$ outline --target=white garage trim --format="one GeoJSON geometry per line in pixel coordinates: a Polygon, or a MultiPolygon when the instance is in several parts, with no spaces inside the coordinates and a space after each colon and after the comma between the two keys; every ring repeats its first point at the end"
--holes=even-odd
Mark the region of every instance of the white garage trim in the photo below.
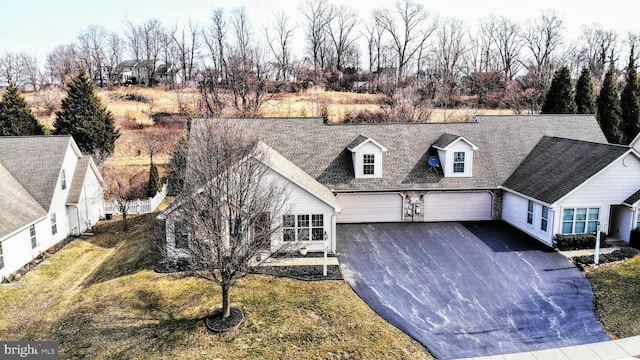
{"type": "Polygon", "coordinates": [[[337,215],[337,223],[343,223],[380,222],[403,222],[403,195],[399,193],[342,193],[337,195],[337,200],[343,211],[337,215]]]}
{"type": "Polygon", "coordinates": [[[462,221],[491,220],[493,217],[493,196],[491,192],[485,191],[480,192],[429,192],[424,197],[424,221],[462,221]]]}

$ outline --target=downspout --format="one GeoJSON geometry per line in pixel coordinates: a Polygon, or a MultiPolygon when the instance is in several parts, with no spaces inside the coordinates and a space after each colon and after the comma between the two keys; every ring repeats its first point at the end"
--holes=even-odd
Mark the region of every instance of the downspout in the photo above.
{"type": "Polygon", "coordinates": [[[74,204],[74,206],[76,210],[76,215],[77,229],[78,231],[77,236],[80,236],[81,230],[80,226],[79,209],[77,204],[74,204]]]}

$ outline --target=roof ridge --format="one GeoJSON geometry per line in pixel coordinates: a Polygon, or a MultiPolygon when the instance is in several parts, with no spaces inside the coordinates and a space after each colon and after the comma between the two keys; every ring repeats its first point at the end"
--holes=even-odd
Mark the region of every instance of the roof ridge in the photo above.
{"type": "Polygon", "coordinates": [[[605,145],[615,147],[619,147],[628,149],[632,149],[629,145],[617,144],[608,143],[604,143],[593,141],[576,139],[553,136],[544,135],[543,138],[553,138],[561,140],[566,140],[576,142],[587,143],[599,145],[605,145]]]}

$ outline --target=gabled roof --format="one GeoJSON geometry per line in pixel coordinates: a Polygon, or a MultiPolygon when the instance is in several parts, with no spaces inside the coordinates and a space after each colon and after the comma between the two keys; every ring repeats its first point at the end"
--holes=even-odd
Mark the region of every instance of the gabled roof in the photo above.
{"type": "Polygon", "coordinates": [[[554,203],[588,180],[622,156],[631,151],[629,147],[545,136],[538,143],[515,171],[504,183],[504,187],[549,204],[554,203]]]}
{"type": "Polygon", "coordinates": [[[635,205],[639,200],[640,202],[640,190],[638,190],[623,202],[623,204],[625,204],[631,206],[635,205]]]}
{"type": "Polygon", "coordinates": [[[378,147],[383,151],[387,151],[387,148],[382,145],[374,140],[368,137],[361,134],[349,144],[348,146],[347,144],[347,149],[353,152],[357,151],[360,147],[369,142],[372,143],[378,147]]]}
{"type": "Polygon", "coordinates": [[[77,155],[81,155],[71,136],[67,135],[60,136],[34,136],[0,137],[0,162],[10,173],[44,209],[49,209],[59,176],[67,149],[71,144],[77,155]]]}
{"type": "Polygon", "coordinates": [[[0,239],[23,227],[28,225],[45,216],[47,212],[11,174],[0,162],[0,239]]]}
{"type": "Polygon", "coordinates": [[[448,150],[449,147],[459,141],[463,141],[469,145],[473,150],[478,150],[478,147],[463,137],[455,134],[444,133],[431,145],[435,148],[441,150],[448,150]]]}
{"type": "MultiPolygon", "coordinates": [[[[243,118],[234,120],[323,185],[338,192],[345,191],[364,191],[434,189],[465,189],[498,188],[516,169],[544,135],[578,139],[595,142],[606,143],[606,139],[593,115],[516,115],[510,116],[478,116],[477,121],[461,123],[412,123],[324,125],[321,118],[243,118]],[[444,178],[427,171],[429,167],[427,161],[432,144],[444,133],[458,134],[483,150],[474,155],[474,176],[467,178],[444,178]],[[384,158],[382,178],[356,179],[353,172],[352,153],[346,147],[363,133],[388,147],[384,158]]],[[[192,126],[196,126],[207,119],[195,119],[192,126]]]]}
{"type": "Polygon", "coordinates": [[[104,181],[95,164],[90,156],[82,156],[77,162],[74,174],[71,183],[66,201],[66,204],[78,204],[85,181],[86,174],[90,168],[93,171],[100,184],[104,184],[104,181]]]}

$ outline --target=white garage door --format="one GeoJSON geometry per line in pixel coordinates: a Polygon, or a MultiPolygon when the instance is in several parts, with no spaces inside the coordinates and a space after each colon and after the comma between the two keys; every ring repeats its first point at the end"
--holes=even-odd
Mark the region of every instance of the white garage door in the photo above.
{"type": "Polygon", "coordinates": [[[337,215],[336,221],[340,223],[377,222],[399,222],[403,221],[403,197],[397,193],[390,193],[386,194],[338,194],[337,199],[343,211],[337,215]]]}
{"type": "Polygon", "coordinates": [[[481,220],[492,220],[492,195],[487,192],[432,192],[425,195],[425,207],[424,211],[425,221],[458,221],[481,220]]]}

